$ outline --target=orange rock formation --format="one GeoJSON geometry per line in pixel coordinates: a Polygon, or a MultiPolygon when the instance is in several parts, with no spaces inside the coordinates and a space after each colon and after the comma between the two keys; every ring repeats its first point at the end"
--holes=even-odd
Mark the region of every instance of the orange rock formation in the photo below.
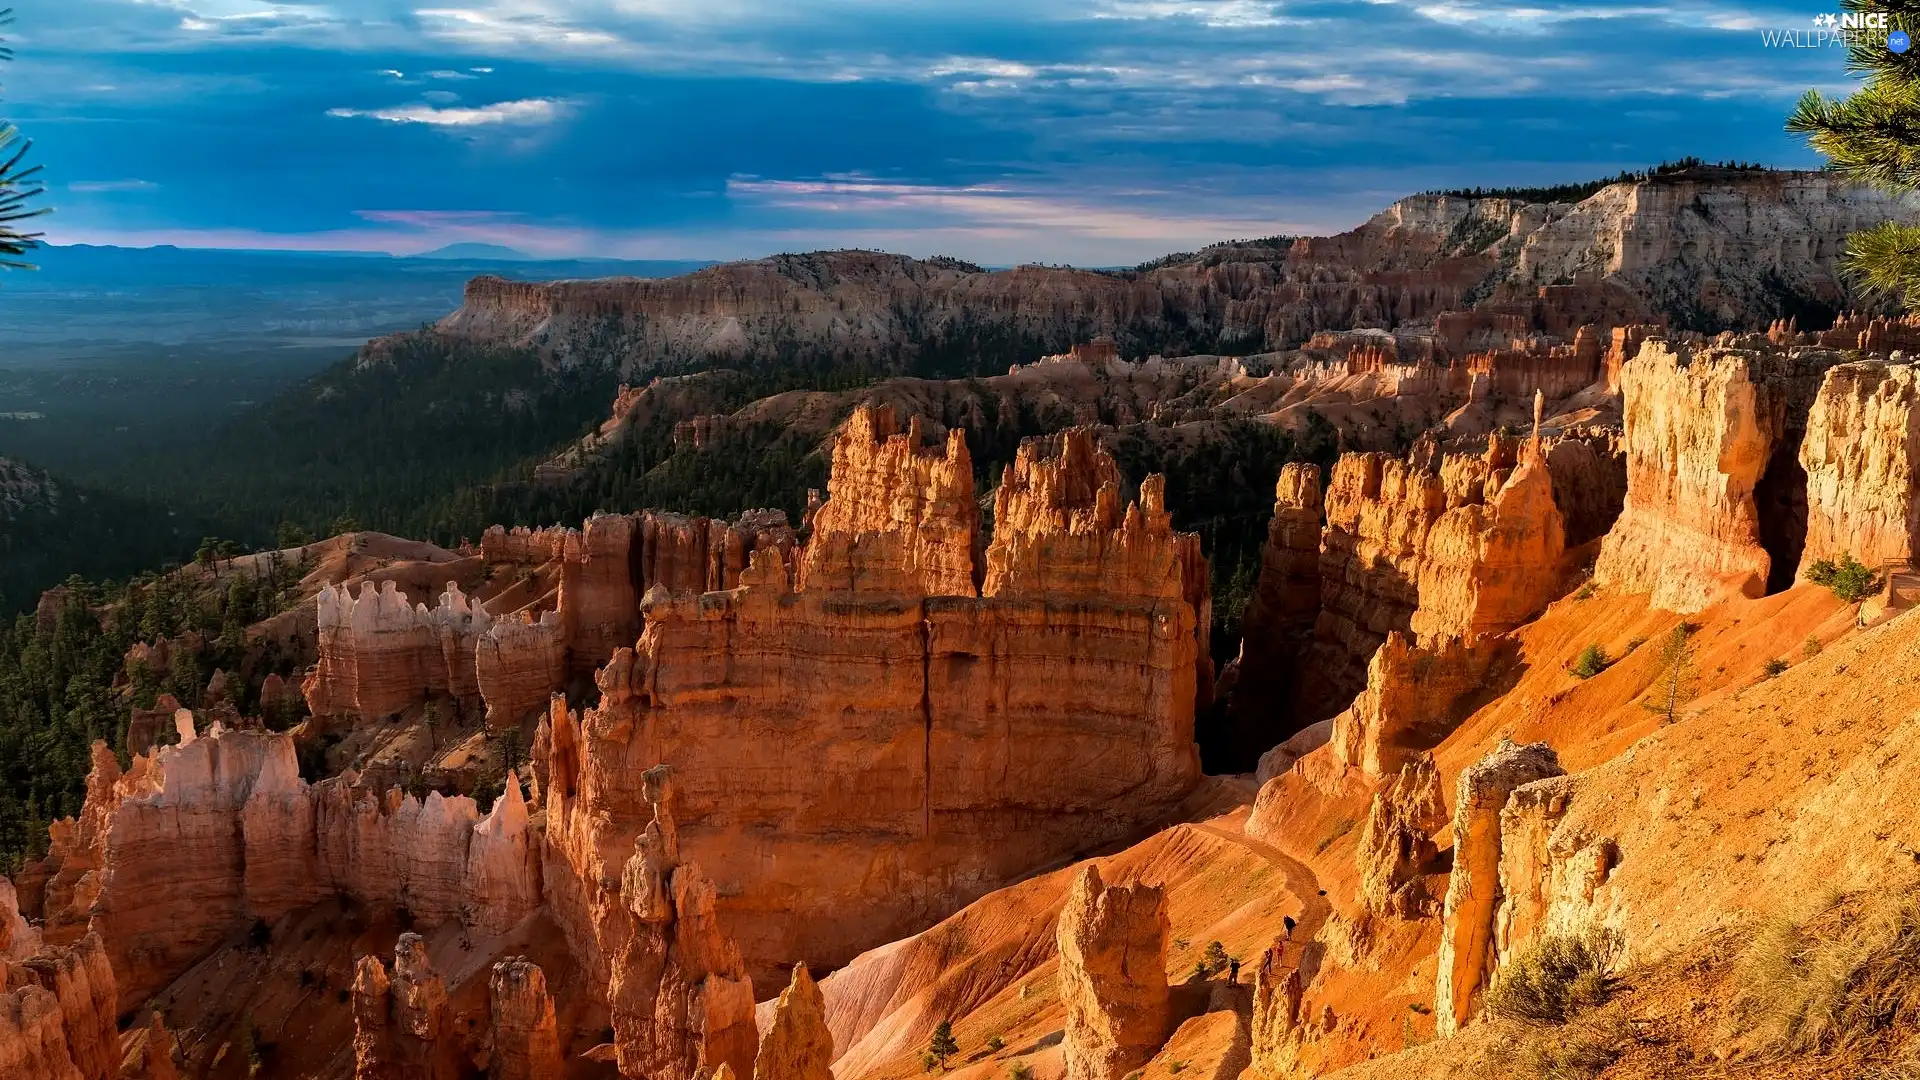
{"type": "Polygon", "coordinates": [[[761,1037],[753,1073],[754,1080],[833,1080],[831,1065],[835,1057],[833,1037],[827,1023],[824,998],[803,962],[795,966],[791,979],[776,1001],[771,1025],[761,1037]]]}
{"type": "Polygon", "coordinates": [[[1068,1080],[1117,1080],[1146,1063],[1170,1034],[1172,1018],[1165,969],[1170,928],[1161,889],[1142,884],[1106,887],[1095,864],[1082,866],[1058,922],[1060,996],[1068,1007],[1064,1046],[1068,1080]]]}
{"type": "Polygon", "coordinates": [[[488,1080],[561,1080],[564,1064],[553,1004],[542,969],[524,957],[510,957],[493,965],[489,986],[492,1024],[488,1080]]]}
{"type": "Polygon", "coordinates": [[[1800,574],[1814,561],[1850,555],[1876,570],[1891,562],[1910,562],[1920,551],[1920,504],[1915,497],[1916,484],[1920,484],[1920,397],[1911,365],[1865,362],[1839,365],[1828,370],[1810,414],[1798,457],[1807,474],[1807,530],[1800,574]]]}
{"type": "Polygon", "coordinates": [[[1435,1014],[1438,1033],[1448,1036],[1470,1020],[1497,960],[1495,939],[1496,909],[1501,897],[1502,815],[1514,791],[1537,780],[1560,775],[1564,771],[1551,747],[1542,742],[1522,747],[1505,741],[1493,754],[1460,774],[1452,828],[1454,859],[1444,908],[1435,1014]]]}
{"type": "Polygon", "coordinates": [[[597,677],[602,699],[581,717],[556,705],[542,734],[548,834],[567,881],[547,867],[556,918],[584,954],[595,917],[651,814],[637,778],[656,761],[672,764],[680,796],[680,841],[718,887],[718,912],[759,976],[799,960],[830,965],[939,917],[987,889],[1070,853],[1120,838],[1166,811],[1198,778],[1192,726],[1203,656],[1193,593],[1205,579],[1193,537],[1172,531],[1155,479],[1142,484],[1142,503],[1122,509],[1112,461],[1079,438],[1033,444],[1002,485],[1003,522],[976,578],[971,470],[958,439],[929,454],[884,414],[860,412],[835,444],[836,480],[802,560],[797,593],[774,552],[759,550],[738,589],[694,600],[653,589],[642,606],[646,625],[635,648],[619,651],[597,677]]]}

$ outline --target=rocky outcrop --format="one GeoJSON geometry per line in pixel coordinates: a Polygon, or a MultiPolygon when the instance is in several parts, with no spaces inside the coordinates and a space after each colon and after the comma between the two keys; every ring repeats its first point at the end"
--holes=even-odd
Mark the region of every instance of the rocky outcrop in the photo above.
{"type": "Polygon", "coordinates": [[[1376,780],[1393,777],[1420,753],[1437,745],[1459,720],[1463,703],[1483,687],[1485,677],[1499,654],[1496,643],[1449,640],[1435,649],[1423,649],[1398,630],[1389,633],[1386,640],[1368,661],[1366,685],[1348,708],[1332,718],[1329,740],[1335,760],[1376,780]]]}
{"type": "Polygon", "coordinates": [[[1527,784],[1564,774],[1555,752],[1544,742],[1520,747],[1505,739],[1492,754],[1460,773],[1452,826],[1453,864],[1444,909],[1435,1012],[1436,1030],[1442,1035],[1452,1034],[1471,1019],[1497,961],[1494,932],[1496,909],[1501,896],[1502,814],[1514,792],[1527,784]]]}
{"type": "Polygon", "coordinates": [[[318,716],[350,714],[369,720],[380,719],[421,703],[436,692],[477,705],[480,689],[473,678],[473,660],[478,640],[486,635],[492,618],[451,582],[433,609],[410,603],[392,579],[379,583],[364,581],[356,598],[342,585],[325,588],[316,596],[319,661],[307,677],[303,688],[311,711],[318,716]]]}
{"type": "Polygon", "coordinates": [[[397,942],[392,975],[376,956],[362,956],[356,969],[351,1003],[354,1020],[355,1080],[455,1080],[460,1074],[461,1046],[452,1031],[446,984],[428,960],[424,940],[417,934],[403,933],[397,942]]]}
{"type": "Polygon", "coordinates": [[[828,1027],[823,996],[804,963],[795,966],[788,986],[781,993],[774,1006],[772,1023],[761,1038],[754,1066],[754,1080],[832,1080],[831,1065],[835,1057],[833,1034],[828,1027]]]}
{"type": "Polygon", "coordinates": [[[1421,748],[1401,737],[1419,726],[1447,722],[1454,705],[1485,673],[1494,640],[1530,620],[1558,596],[1566,570],[1566,530],[1543,445],[1537,437],[1520,445],[1495,437],[1483,455],[1436,454],[1419,447],[1407,461],[1380,454],[1345,454],[1336,465],[1327,498],[1328,519],[1322,542],[1322,602],[1302,704],[1308,716],[1325,715],[1350,699],[1354,705],[1335,722],[1334,743],[1343,759],[1381,777],[1397,771],[1397,759],[1381,747],[1421,748]]]}
{"type": "Polygon", "coordinates": [[[1169,924],[1162,890],[1143,884],[1107,887],[1094,863],[1080,868],[1058,922],[1059,994],[1068,1009],[1063,1046],[1067,1080],[1118,1080],[1150,1060],[1170,1033],[1172,1021],[1166,971],[1169,924]]]}
{"type": "Polygon", "coordinates": [[[796,593],[775,551],[757,551],[737,590],[692,599],[650,589],[639,643],[618,653],[597,677],[601,700],[581,716],[556,707],[543,734],[547,832],[567,880],[546,866],[557,919],[583,954],[595,915],[615,903],[601,883],[615,880],[651,814],[637,778],[657,761],[673,765],[681,804],[681,842],[717,887],[718,912],[759,978],[799,961],[830,965],[933,922],[990,888],[1158,820],[1199,778],[1192,724],[1203,655],[1191,590],[1203,578],[1192,538],[1173,531],[1155,480],[1143,484],[1140,504],[1121,505],[1111,460],[1084,443],[1042,441],[1010,475],[1004,531],[986,554],[986,596],[974,595],[974,508],[962,441],[929,453],[911,446],[886,416],[857,413],[841,437],[834,459],[885,490],[865,491],[838,480],[817,516],[796,593]],[[903,536],[920,522],[930,530],[921,541],[903,536]]]}
{"type": "Polygon", "coordinates": [[[119,1075],[116,986],[100,937],[90,933],[71,945],[54,946],[17,961],[0,954],[0,1074],[9,1077],[46,1077],[61,1080],[113,1080],[119,1075]]]}
{"type": "Polygon", "coordinates": [[[1582,784],[1578,776],[1557,776],[1530,783],[1515,790],[1500,813],[1499,902],[1495,912],[1492,945],[1494,971],[1529,943],[1543,936],[1585,937],[1596,928],[1614,929],[1623,919],[1608,884],[1621,856],[1614,840],[1581,827],[1560,828],[1582,784]]]}
{"type": "Polygon", "coordinates": [[[1287,1076],[1291,1066],[1285,1051],[1290,1039],[1300,1027],[1303,1018],[1301,1013],[1304,990],[1298,965],[1287,961],[1288,941],[1280,940],[1272,943],[1264,952],[1255,970],[1250,1038],[1253,1065],[1262,1076],[1287,1076]]]}
{"type": "Polygon", "coordinates": [[[1920,399],[1913,366],[1872,361],[1839,365],[1828,370],[1808,418],[1806,435],[1799,448],[1799,461],[1807,475],[1807,533],[1799,571],[1802,576],[1813,561],[1850,555],[1876,570],[1892,562],[1910,562],[1920,551],[1920,502],[1915,499],[1916,484],[1920,484],[1920,399]]]}
{"type": "Polygon", "coordinates": [[[834,446],[827,501],[813,519],[813,532],[798,569],[801,591],[867,592],[907,597],[977,595],[974,571],[978,533],[971,462],[962,432],[951,431],[942,449],[923,450],[920,423],[915,417],[902,432],[890,410],[860,409],[849,419],[834,446]]]}
{"type": "Polygon", "coordinates": [[[561,1080],[563,1060],[554,1007],[542,969],[524,957],[515,956],[494,963],[489,984],[491,1004],[491,1052],[487,1074],[490,1080],[561,1080]]]}
{"type": "Polygon", "coordinates": [[[151,1013],[147,1029],[137,1034],[121,1060],[119,1080],[178,1080],[178,1070],[174,1061],[178,1046],[176,1038],[166,1029],[161,1012],[156,1010],[151,1013]]]}
{"type": "Polygon", "coordinates": [[[76,928],[92,926],[104,941],[125,1008],[143,1000],[253,919],[271,919],[332,895],[406,909],[424,926],[456,920],[485,935],[512,928],[542,902],[538,852],[516,779],[483,817],[470,799],[430,793],[424,801],[391,790],[383,796],[359,786],[352,772],[311,786],[299,777],[290,735],[222,729],[136,758],[123,776],[100,743],[81,816],[56,831],[65,838],[48,859],[47,924],[54,935],[69,939],[76,928]]]}
{"type": "Polygon", "coordinates": [[[753,991],[737,946],[718,925],[713,882],[692,861],[682,861],[674,814],[674,789],[669,768],[655,767],[642,774],[643,793],[655,816],[637,839],[621,874],[620,907],[605,913],[596,929],[603,941],[618,942],[609,993],[616,1054],[622,1075],[660,1080],[692,1080],[724,1064],[740,1075],[751,1075],[756,1045],[753,991]]]}
{"type": "MultiPolygon", "coordinates": [[[[1032,266],[993,272],[947,259],[917,260],[868,251],[818,252],[721,265],[676,278],[528,283],[487,276],[469,283],[463,305],[432,332],[464,340],[531,346],[560,361],[602,362],[611,353],[631,372],[723,354],[744,368],[832,356],[900,367],[929,354],[984,356],[996,365],[1063,350],[1104,333],[1115,338],[1118,353],[1275,350],[1299,344],[1319,330],[1393,326],[1471,307],[1523,320],[1515,328],[1570,337],[1580,323],[1644,324],[1657,312],[1684,326],[1757,325],[1795,305],[1847,306],[1848,292],[1833,268],[1848,233],[1880,221],[1920,219],[1914,200],[1841,184],[1828,173],[1695,169],[1608,186],[1577,205],[1429,194],[1402,199],[1354,230],[1335,236],[1222,244],[1145,272],[1122,275],[1032,266]]],[[[377,341],[362,351],[361,364],[381,363],[394,346],[377,341]]]]}
{"type": "Polygon", "coordinates": [[[1423,754],[1403,766],[1392,782],[1375,791],[1359,840],[1356,859],[1360,875],[1360,898],[1368,913],[1409,918],[1436,912],[1437,899],[1428,893],[1420,877],[1431,869],[1439,851],[1432,837],[1446,822],[1438,772],[1430,756],[1423,754]]]}
{"type": "Polygon", "coordinates": [[[569,668],[565,617],[560,612],[549,610],[536,615],[530,610],[495,620],[475,646],[476,680],[486,704],[488,725],[504,729],[545,702],[554,690],[564,685],[569,668]]]}

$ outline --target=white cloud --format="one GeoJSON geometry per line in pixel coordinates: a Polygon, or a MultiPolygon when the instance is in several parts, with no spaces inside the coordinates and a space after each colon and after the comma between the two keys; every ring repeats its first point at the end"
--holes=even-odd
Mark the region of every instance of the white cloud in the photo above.
{"type": "Polygon", "coordinates": [[[151,181],[136,179],[122,179],[118,180],[85,180],[69,182],[66,186],[68,190],[77,193],[109,193],[142,192],[157,190],[161,186],[151,181]]]}
{"type": "Polygon", "coordinates": [[[342,118],[363,118],[395,123],[411,123],[442,127],[474,127],[494,125],[541,125],[553,122],[564,114],[569,103],[561,99],[536,98],[502,102],[484,106],[439,108],[429,104],[399,106],[385,109],[365,110],[338,108],[328,110],[327,115],[342,118]]]}

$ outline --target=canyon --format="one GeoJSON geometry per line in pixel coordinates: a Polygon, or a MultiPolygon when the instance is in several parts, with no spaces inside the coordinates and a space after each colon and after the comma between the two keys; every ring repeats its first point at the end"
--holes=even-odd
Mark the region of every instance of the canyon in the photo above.
{"type": "Polygon", "coordinates": [[[1865,1075],[1920,1059],[1920,1011],[1905,967],[1915,881],[1914,557],[1918,320],[1850,313],[1803,332],[1778,290],[1841,305],[1830,239],[1889,207],[1810,175],[1772,174],[1618,184],[1575,206],[1422,195],[1339,237],[1238,245],[1129,276],[1030,268],[995,273],[861,252],[720,267],[682,280],[521,286],[483,279],[436,333],[529,342],[556,366],[614,354],[631,377],[604,423],[545,462],[542,483],[575,484],[638,444],[740,454],[761,431],[813,447],[827,469],[800,513],[603,509],[567,527],[497,527],[448,548],[364,532],[174,572],[211,590],[286,561],[297,567],[284,610],[245,630],[249,663],[161,694],[154,677],[205,643],[157,634],[124,658],[124,730],[93,745],[84,803],[0,889],[0,1075],[139,1080],[296,1076],[341,1080],[881,1080],[949,1072],[969,1080],[1287,1080],[1294,1077],[1865,1075]],[[677,349],[727,350],[748,366],[775,332],[892,364],[901,341],[946,348],[985,312],[1034,345],[1028,360],[971,379],[884,378],[852,390],[797,390],[719,407],[725,373],[655,371],[677,349]],[[1290,436],[1259,485],[1241,612],[1220,620],[1218,523],[1181,516],[1182,475],[1140,465],[1223,459],[1247,429],[1290,436]],[[1827,1001],[1866,1018],[1824,1042],[1768,1041],[1778,985],[1748,975],[1780,934],[1841,938],[1858,964],[1827,1001]],[[1527,1016],[1514,1002],[1574,942],[1594,968],[1559,1017],[1527,1016]],[[1206,340],[1244,355],[1147,356],[1178,295],[1213,313],[1206,340]],[[922,312],[915,329],[834,318],[843,302],[922,312]],[[1843,596],[1830,568],[1850,559],[1872,580],[1843,596]],[[1587,1061],[1544,1072],[1555,1047],[1578,1045],[1587,1061]]]}

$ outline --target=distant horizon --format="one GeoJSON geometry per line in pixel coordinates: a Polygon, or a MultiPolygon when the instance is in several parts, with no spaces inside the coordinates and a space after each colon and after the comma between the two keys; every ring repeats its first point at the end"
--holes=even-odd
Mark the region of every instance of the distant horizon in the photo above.
{"type": "MultiPolygon", "coordinates": [[[[831,251],[873,251],[915,259],[957,258],[989,270],[1029,265],[1061,265],[1090,270],[1123,270],[1165,256],[1250,240],[1253,236],[1218,237],[1184,248],[1169,248],[1126,263],[1083,263],[1046,259],[985,262],[948,253],[851,244],[765,250],[756,254],[683,256],[538,253],[488,241],[457,241],[412,251],[373,248],[281,247],[213,243],[187,244],[168,241],[145,243],[81,240],[64,243],[44,238],[39,246],[54,250],[82,248],[139,251],[173,250],[246,254],[385,258],[389,259],[456,262],[543,263],[694,263],[712,265],[831,251]],[[503,254],[482,254],[483,249],[496,249],[503,254]],[[481,250],[448,254],[464,247],[481,250]]],[[[1520,185],[1486,184],[1406,192],[1376,207],[1354,223],[1313,232],[1271,233],[1264,235],[1331,236],[1350,231],[1400,201],[1425,195],[1463,193],[1478,187],[1494,193],[1520,185]]],[[[1526,187],[1551,187],[1610,181],[1620,173],[1650,169],[1662,162],[1624,168],[1609,174],[1548,181],[1526,187]]],[[[1804,166],[1751,163],[1761,170],[1772,172],[1819,172],[1804,166]]],[[[296,243],[316,239],[312,237],[289,236],[276,239],[296,243]]],[[[1702,161],[1702,167],[1718,167],[1726,162],[1702,161]]]]}
{"type": "Polygon", "coordinates": [[[1338,233],[1402,196],[1422,190],[1577,182],[1688,155],[1804,168],[1818,161],[1783,121],[1804,90],[1849,87],[1842,50],[1768,48],[1766,31],[1806,25],[1801,5],[1779,2],[1591,0],[1575,6],[1508,6],[1485,0],[969,0],[681,0],[544,6],[489,0],[416,10],[372,0],[287,4],[261,0],[65,0],[18,10],[1,114],[30,139],[55,212],[40,225],[56,243],[413,254],[464,241],[505,245],[540,259],[735,260],[780,251],[858,248],[955,256],[981,265],[1126,266],[1233,237],[1338,233]]]}

